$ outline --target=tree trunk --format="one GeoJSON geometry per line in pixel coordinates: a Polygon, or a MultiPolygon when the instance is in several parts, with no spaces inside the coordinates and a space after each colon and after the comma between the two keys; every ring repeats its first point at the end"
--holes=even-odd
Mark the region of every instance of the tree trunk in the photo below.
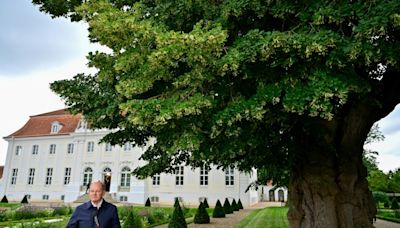
{"type": "Polygon", "coordinates": [[[375,122],[367,112],[360,105],[357,109],[353,109],[345,118],[323,123],[313,123],[312,130],[303,130],[299,137],[303,147],[297,154],[289,185],[289,207],[288,218],[292,228],[354,228],[364,228],[373,227],[373,219],[376,214],[376,207],[371,193],[368,188],[367,173],[362,161],[363,145],[371,126],[375,122]],[[318,129],[323,129],[320,133],[318,129]]]}

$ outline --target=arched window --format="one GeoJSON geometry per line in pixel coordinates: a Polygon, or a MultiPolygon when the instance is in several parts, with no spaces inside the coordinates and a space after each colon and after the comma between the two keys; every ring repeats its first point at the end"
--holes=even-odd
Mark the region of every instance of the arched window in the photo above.
{"type": "Polygon", "coordinates": [[[121,187],[128,187],[130,186],[131,170],[129,167],[123,167],[121,171],[121,187]]]}
{"type": "Polygon", "coordinates": [[[93,175],[93,171],[92,168],[88,167],[84,170],[83,177],[83,186],[86,186],[92,182],[93,175]]]}
{"type": "Polygon", "coordinates": [[[278,189],[278,201],[280,202],[284,202],[284,192],[281,188],[279,191],[278,189]]]}

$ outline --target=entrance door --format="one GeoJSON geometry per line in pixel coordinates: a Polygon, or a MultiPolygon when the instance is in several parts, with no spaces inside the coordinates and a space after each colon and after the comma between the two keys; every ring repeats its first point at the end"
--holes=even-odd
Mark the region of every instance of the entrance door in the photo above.
{"type": "Polygon", "coordinates": [[[105,186],[105,191],[108,192],[110,191],[111,177],[112,176],[111,173],[111,169],[108,167],[106,167],[103,171],[103,179],[105,186]]]}
{"type": "Polygon", "coordinates": [[[275,199],[274,190],[270,190],[269,193],[269,201],[275,201],[275,199]]]}

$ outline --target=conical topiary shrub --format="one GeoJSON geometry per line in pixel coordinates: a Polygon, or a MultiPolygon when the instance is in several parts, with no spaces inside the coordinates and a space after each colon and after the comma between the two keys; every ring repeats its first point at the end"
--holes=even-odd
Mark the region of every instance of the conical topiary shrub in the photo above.
{"type": "Polygon", "coordinates": [[[241,201],[239,198],[238,203],[238,207],[239,209],[243,209],[243,206],[241,201]]]}
{"type": "Polygon", "coordinates": [[[232,214],[233,212],[233,210],[230,203],[229,202],[229,201],[226,197],[223,207],[226,215],[227,214],[232,214]]]}
{"type": "Polygon", "coordinates": [[[399,205],[396,198],[394,197],[391,203],[391,209],[397,210],[398,208],[399,210],[399,205]]]}
{"type": "Polygon", "coordinates": [[[205,208],[209,208],[209,205],[207,201],[207,198],[205,198],[203,202],[204,209],[205,208]]]}
{"type": "Polygon", "coordinates": [[[144,227],[143,224],[141,217],[137,214],[137,212],[130,210],[128,213],[127,217],[123,224],[122,228],[142,228],[144,227]]]}
{"type": "Polygon", "coordinates": [[[221,204],[219,200],[217,200],[217,202],[213,212],[213,218],[221,218],[226,217],[224,209],[221,204]]]}
{"type": "Polygon", "coordinates": [[[200,203],[200,204],[195,215],[194,219],[194,223],[197,224],[206,224],[210,223],[210,218],[203,203],[200,203]]]}
{"type": "Polygon", "coordinates": [[[151,207],[151,202],[149,198],[148,197],[145,203],[145,207],[151,207]]]}
{"type": "Polygon", "coordinates": [[[232,202],[231,206],[234,211],[239,211],[239,208],[234,198],[232,201],[232,202]]]}
{"type": "Polygon", "coordinates": [[[187,228],[186,220],[185,219],[181,208],[179,203],[178,198],[175,199],[174,210],[172,216],[172,217],[169,223],[168,228],[187,228]]]}
{"type": "Polygon", "coordinates": [[[1,203],[8,203],[8,199],[7,199],[6,195],[4,195],[1,201],[1,203]]]}
{"type": "Polygon", "coordinates": [[[21,204],[28,204],[28,202],[27,195],[25,195],[21,201],[21,204]]]}

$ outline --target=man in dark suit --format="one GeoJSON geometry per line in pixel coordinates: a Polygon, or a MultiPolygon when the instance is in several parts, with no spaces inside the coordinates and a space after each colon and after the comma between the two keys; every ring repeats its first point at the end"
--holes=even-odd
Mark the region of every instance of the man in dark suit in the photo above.
{"type": "Polygon", "coordinates": [[[89,195],[90,201],[87,202],[77,207],[74,212],[67,225],[67,228],[119,228],[122,226],[120,224],[116,206],[110,203],[106,202],[103,198],[105,191],[105,187],[103,183],[98,181],[91,183],[89,190],[89,195]]]}

